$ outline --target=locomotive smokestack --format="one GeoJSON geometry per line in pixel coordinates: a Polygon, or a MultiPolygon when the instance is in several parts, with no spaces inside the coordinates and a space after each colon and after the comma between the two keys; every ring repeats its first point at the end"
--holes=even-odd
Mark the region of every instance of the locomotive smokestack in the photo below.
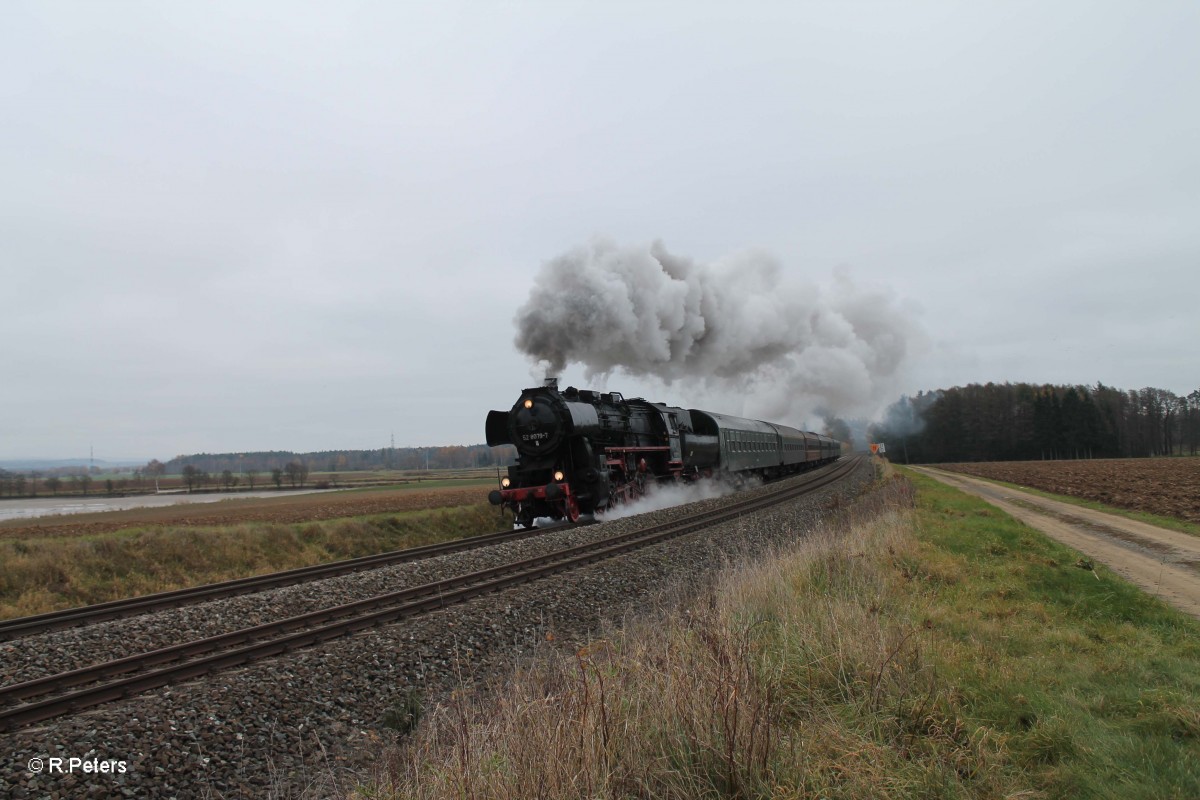
{"type": "Polygon", "coordinates": [[[558,389],[558,377],[545,377],[543,385],[546,388],[550,388],[556,390],[558,389]]]}

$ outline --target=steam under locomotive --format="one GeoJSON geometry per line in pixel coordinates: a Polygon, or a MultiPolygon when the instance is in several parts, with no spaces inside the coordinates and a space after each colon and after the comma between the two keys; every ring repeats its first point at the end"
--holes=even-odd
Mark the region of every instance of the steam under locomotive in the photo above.
{"type": "Polygon", "coordinates": [[[623,397],[618,392],[604,393],[570,387],[560,392],[555,379],[548,379],[545,386],[525,389],[510,411],[490,411],[485,425],[488,446],[514,444],[519,458],[489,498],[492,503],[512,509],[517,523],[530,528],[539,517],[577,521],[579,516],[635,500],[656,482],[687,481],[722,475],[775,477],[828,463],[840,457],[841,444],[834,439],[781,425],[623,397]]]}

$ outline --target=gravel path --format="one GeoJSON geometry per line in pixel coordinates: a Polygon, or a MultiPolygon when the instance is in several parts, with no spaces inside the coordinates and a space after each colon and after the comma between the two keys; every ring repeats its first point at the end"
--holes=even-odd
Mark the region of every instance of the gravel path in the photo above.
{"type": "MultiPolygon", "coordinates": [[[[265,795],[271,787],[297,796],[319,784],[321,793],[360,757],[373,755],[379,737],[390,735],[380,720],[410,692],[433,698],[480,674],[498,669],[539,645],[551,631],[558,640],[579,641],[603,619],[644,608],[663,587],[703,579],[728,561],[758,552],[810,530],[834,495],[845,495],[872,478],[866,462],[850,480],[774,509],[545,581],[524,585],[409,621],[136,698],[42,726],[0,736],[0,795],[16,797],[240,797],[265,795]],[[124,761],[126,772],[118,774],[31,774],[29,759],[54,757],[124,761]]],[[[78,665],[80,648],[95,662],[142,649],[147,642],[172,643],[331,605],[331,596],[344,602],[476,569],[607,536],[723,503],[717,499],[592,526],[547,531],[544,537],[136,618],[47,634],[4,644],[0,657],[5,680],[24,679],[78,665]]]]}

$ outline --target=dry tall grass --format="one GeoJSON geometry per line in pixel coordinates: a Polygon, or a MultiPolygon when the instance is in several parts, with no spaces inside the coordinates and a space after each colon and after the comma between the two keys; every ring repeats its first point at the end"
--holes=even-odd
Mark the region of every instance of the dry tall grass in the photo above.
{"type": "Polygon", "coordinates": [[[447,540],[500,527],[494,507],[486,504],[301,523],[249,523],[208,527],[153,527],[85,537],[50,537],[0,540],[0,619],[32,614],[348,558],[447,540]]]}
{"type": "Polygon", "coordinates": [[[912,493],[907,481],[895,478],[785,553],[731,570],[697,608],[662,612],[651,619],[630,622],[572,654],[552,650],[483,695],[463,692],[431,712],[387,760],[378,781],[359,796],[417,798],[514,798],[647,797],[663,798],[931,796],[962,781],[985,782],[1002,744],[972,730],[954,713],[955,699],[941,693],[926,656],[923,626],[911,624],[911,598],[901,613],[893,614],[900,563],[915,560],[911,523],[912,493]]]}

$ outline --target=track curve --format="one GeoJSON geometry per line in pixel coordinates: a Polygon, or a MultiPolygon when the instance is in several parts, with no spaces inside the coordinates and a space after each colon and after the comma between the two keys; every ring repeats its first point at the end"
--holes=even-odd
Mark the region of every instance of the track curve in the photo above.
{"type": "MultiPolygon", "coordinates": [[[[204,675],[438,609],[511,586],[529,582],[687,534],[799,497],[852,475],[861,461],[857,456],[802,477],[800,482],[755,498],[735,502],[715,512],[705,512],[540,556],[262,625],[6,687],[0,688],[0,705],[9,705],[79,686],[88,687],[0,710],[0,731],[8,731],[204,675]]],[[[534,535],[533,530],[503,533],[534,535]]]]}

